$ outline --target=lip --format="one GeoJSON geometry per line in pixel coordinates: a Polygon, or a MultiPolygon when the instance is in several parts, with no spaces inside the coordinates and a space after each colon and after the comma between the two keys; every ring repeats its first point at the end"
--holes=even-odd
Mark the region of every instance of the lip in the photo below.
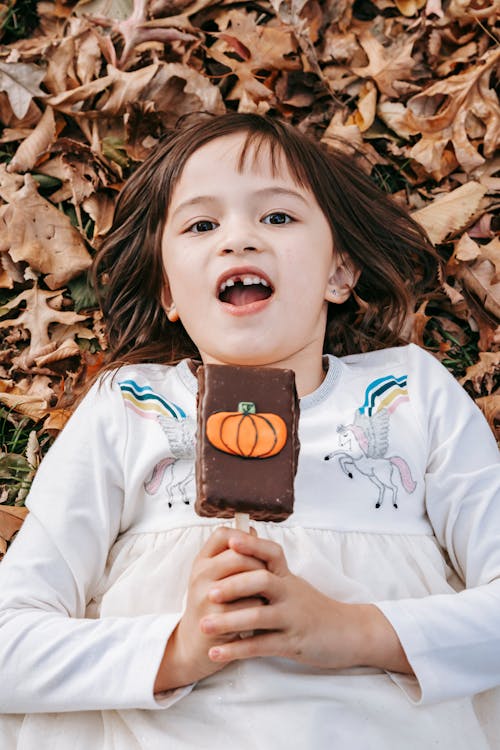
{"type": "Polygon", "coordinates": [[[239,306],[232,305],[219,299],[218,292],[222,284],[230,278],[236,276],[249,275],[258,276],[266,281],[274,294],[274,286],[268,275],[261,269],[255,266],[242,266],[240,267],[234,267],[226,271],[218,278],[215,289],[215,294],[218,304],[227,312],[235,316],[243,316],[257,313],[264,309],[271,301],[273,293],[266,299],[239,306]]]}

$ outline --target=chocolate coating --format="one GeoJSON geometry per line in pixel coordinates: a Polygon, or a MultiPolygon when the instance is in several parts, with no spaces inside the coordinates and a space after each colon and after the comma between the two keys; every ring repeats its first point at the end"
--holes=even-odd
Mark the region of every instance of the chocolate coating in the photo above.
{"type": "Polygon", "coordinates": [[[293,513],[294,491],[294,479],[297,468],[299,448],[298,428],[299,406],[293,371],[273,368],[215,365],[206,365],[198,369],[198,419],[196,465],[197,497],[195,511],[202,516],[230,518],[236,513],[248,513],[253,520],[283,521],[293,513]],[[206,424],[209,416],[215,412],[237,412],[240,402],[254,402],[257,412],[277,414],[285,421],[287,429],[286,443],[278,454],[264,458],[249,458],[224,452],[211,444],[206,435],[206,424]]]}

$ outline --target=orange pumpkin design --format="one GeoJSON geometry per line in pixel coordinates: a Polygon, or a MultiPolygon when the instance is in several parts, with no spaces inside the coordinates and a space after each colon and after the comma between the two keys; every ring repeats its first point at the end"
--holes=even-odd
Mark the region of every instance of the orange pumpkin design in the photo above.
{"type": "Polygon", "coordinates": [[[209,441],[215,448],[227,453],[247,458],[267,458],[279,453],[285,445],[287,438],[287,430],[286,423],[279,415],[271,413],[257,413],[254,402],[240,402],[237,412],[216,412],[208,417],[206,427],[206,434],[209,441]]]}

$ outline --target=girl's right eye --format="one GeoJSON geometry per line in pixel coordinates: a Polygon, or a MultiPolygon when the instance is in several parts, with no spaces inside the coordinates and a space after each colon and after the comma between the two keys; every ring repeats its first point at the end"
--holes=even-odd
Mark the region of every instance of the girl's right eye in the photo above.
{"type": "Polygon", "coordinates": [[[195,233],[202,233],[207,232],[213,230],[217,226],[214,222],[207,220],[200,220],[188,227],[187,231],[195,233]]]}

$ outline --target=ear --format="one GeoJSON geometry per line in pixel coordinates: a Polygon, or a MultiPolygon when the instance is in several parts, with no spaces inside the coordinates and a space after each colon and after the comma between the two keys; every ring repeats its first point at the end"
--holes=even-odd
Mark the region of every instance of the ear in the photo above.
{"type": "Polygon", "coordinates": [[[169,287],[166,282],[161,293],[161,302],[163,309],[164,309],[168,319],[171,323],[175,323],[179,320],[179,316],[174,302],[172,299],[169,287]]]}
{"type": "Polygon", "coordinates": [[[359,278],[361,271],[355,267],[353,263],[348,259],[346,260],[335,254],[333,259],[325,295],[326,301],[336,304],[342,304],[349,298],[359,278]]]}

